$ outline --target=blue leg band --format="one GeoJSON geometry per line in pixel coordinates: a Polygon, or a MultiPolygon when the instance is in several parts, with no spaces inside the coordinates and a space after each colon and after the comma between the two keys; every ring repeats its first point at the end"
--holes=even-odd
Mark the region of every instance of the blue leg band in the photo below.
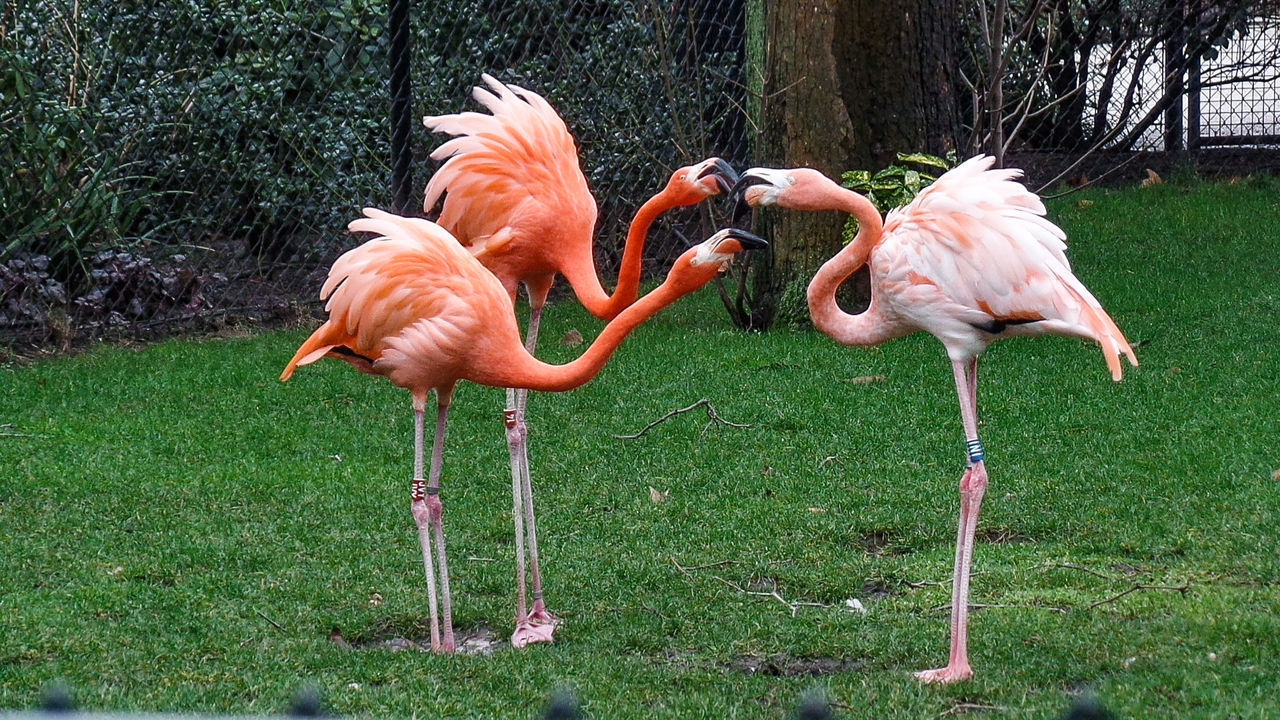
{"type": "Polygon", "coordinates": [[[972,463],[977,463],[983,461],[984,457],[983,449],[981,441],[975,438],[966,442],[969,461],[972,463]]]}

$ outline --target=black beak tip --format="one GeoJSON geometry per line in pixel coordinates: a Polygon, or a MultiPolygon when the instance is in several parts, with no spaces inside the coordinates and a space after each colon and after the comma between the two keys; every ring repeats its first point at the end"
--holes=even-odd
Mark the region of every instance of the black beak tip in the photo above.
{"type": "Polygon", "coordinates": [[[727,228],[727,237],[737,240],[744,250],[765,249],[769,247],[768,242],[756,235],[740,228],[727,228]]]}
{"type": "Polygon", "coordinates": [[[711,163],[698,175],[699,180],[713,174],[719,191],[723,194],[728,194],[739,180],[740,176],[734,168],[726,161],[718,157],[713,159],[711,163]]]}

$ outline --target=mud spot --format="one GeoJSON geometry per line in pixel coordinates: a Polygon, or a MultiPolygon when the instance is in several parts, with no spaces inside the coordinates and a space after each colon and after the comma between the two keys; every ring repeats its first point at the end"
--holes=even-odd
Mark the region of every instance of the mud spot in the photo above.
{"type": "Polygon", "coordinates": [[[875,601],[882,600],[895,594],[894,588],[885,581],[877,579],[873,579],[865,583],[861,589],[861,598],[875,601]]]}
{"type": "Polygon", "coordinates": [[[887,553],[891,545],[891,538],[888,532],[884,530],[872,530],[874,531],[864,532],[856,542],[866,552],[874,556],[879,556],[887,553]]]}
{"type": "Polygon", "coordinates": [[[747,656],[730,663],[728,667],[748,675],[761,675],[773,677],[799,677],[803,676],[814,677],[830,675],[843,672],[859,670],[864,666],[863,662],[845,658],[800,658],[782,654],[767,657],[747,656]]]}
{"type": "MultiPolygon", "coordinates": [[[[392,635],[388,637],[386,632],[376,632],[371,637],[355,638],[347,638],[336,628],[329,633],[329,640],[340,648],[355,651],[412,652],[431,652],[430,636],[418,637],[406,637],[399,635],[392,635]]],[[[490,655],[497,651],[511,648],[509,642],[501,638],[492,628],[483,625],[464,630],[455,630],[455,641],[457,645],[457,653],[465,655],[490,655]]]]}

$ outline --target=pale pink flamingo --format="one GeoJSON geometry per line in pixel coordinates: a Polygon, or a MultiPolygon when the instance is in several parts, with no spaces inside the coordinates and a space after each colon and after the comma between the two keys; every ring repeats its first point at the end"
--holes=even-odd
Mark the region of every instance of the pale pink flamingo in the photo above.
{"type": "Polygon", "coordinates": [[[610,321],[584,354],[566,365],[549,365],[534,358],[521,341],[510,293],[451,234],[430,221],[366,209],[365,216],[350,223],[352,232],[369,232],[380,236],[345,253],[336,260],[320,293],[330,317],[305,341],[283,371],[281,380],[288,380],[296,368],[328,356],[345,361],[364,373],[381,375],[411,392],[415,417],[415,459],[411,509],[416,522],[427,577],[432,650],[446,652],[455,650],[440,497],[440,477],[447,413],[456,383],[465,380],[488,386],[558,392],[580,386],[596,376],[625,337],[652,315],[711,281],[737,253],[764,243],[747,232],[731,229],[719,232],[678,257],[664,282],[610,321]],[[425,398],[434,389],[437,396],[437,419],[429,479],[422,479],[425,398]],[[432,534],[438,555],[441,605],[438,609],[432,534]]]}
{"type": "MultiPolygon", "coordinates": [[[[716,157],[674,171],[665,187],[639,208],[628,230],[615,292],[606,293],[597,274],[593,252],[597,208],[581,169],[575,142],[557,111],[537,93],[500,82],[487,74],[481,76],[490,89],[476,86],[471,96],[492,114],[468,112],[423,118],[426,128],[456,136],[433,151],[431,158],[446,161],[427,183],[423,209],[430,212],[440,204],[437,222],[465,245],[502,283],[514,300],[522,282],[529,295],[530,314],[525,345],[531,354],[535,349],[542,312],[556,274],[564,275],[581,303],[597,318],[608,321],[637,299],[642,270],[643,249],[649,228],[660,215],[673,208],[693,205],[728,190],[738,176],[728,164],[716,157]]],[[[543,596],[527,450],[526,391],[509,390],[504,418],[511,461],[517,560],[517,617],[512,642],[516,647],[552,639],[557,619],[547,610],[543,596]],[[525,538],[534,600],[532,610],[526,610],[525,538]]]]}
{"type": "Polygon", "coordinates": [[[966,440],[968,464],[960,482],[960,517],[953,579],[950,656],[946,667],[916,673],[924,682],[955,682],[973,676],[967,653],[970,567],[977,520],[988,477],[978,432],[977,363],[988,344],[1005,337],[1050,334],[1090,339],[1100,344],[1114,380],[1121,380],[1121,353],[1135,366],[1138,362],[1120,330],[1071,270],[1065,254],[1065,234],[1046,218],[1042,200],[1016,181],[1022,172],[1011,169],[994,170],[991,157],[978,156],[945,173],[906,207],[891,211],[883,221],[870,201],[811,169],[752,169],[745,173],[733,191],[752,207],[771,205],[805,211],[839,210],[851,214],[859,223],[855,239],[821,267],[808,286],[807,299],[814,325],[837,342],[849,346],[871,346],[924,329],[941,340],[951,361],[966,440]],[[871,298],[869,308],[855,316],[837,306],[835,290],[863,265],[870,268],[871,298]]]}

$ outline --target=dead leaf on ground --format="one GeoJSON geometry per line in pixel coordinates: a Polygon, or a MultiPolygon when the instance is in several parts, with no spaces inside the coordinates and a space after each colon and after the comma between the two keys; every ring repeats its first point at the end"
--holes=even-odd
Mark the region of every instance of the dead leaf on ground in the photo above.
{"type": "Polygon", "coordinates": [[[1274,470],[1271,476],[1273,481],[1280,481],[1280,469],[1274,470]]]}
{"type": "Polygon", "coordinates": [[[568,347],[575,347],[581,345],[583,341],[583,337],[580,331],[576,329],[571,329],[561,338],[561,344],[568,347]]]}
{"type": "Polygon", "coordinates": [[[650,486],[649,491],[651,501],[655,504],[661,504],[666,502],[670,494],[670,490],[660,491],[650,486]]]}
{"type": "Polygon", "coordinates": [[[384,601],[383,596],[379,593],[373,592],[370,597],[368,603],[370,607],[378,607],[382,605],[384,601]]]}
{"type": "Polygon", "coordinates": [[[844,379],[841,381],[852,384],[867,384],[885,381],[886,377],[883,375],[870,375],[844,379]]]}
{"type": "Polygon", "coordinates": [[[1141,187],[1145,188],[1155,185],[1163,184],[1162,178],[1153,170],[1148,168],[1146,171],[1147,177],[1141,181],[1141,187]]]}
{"type": "Polygon", "coordinates": [[[1077,203],[1077,207],[1082,208],[1088,208],[1094,206],[1095,202],[1091,200],[1081,200],[1077,203]]]}

